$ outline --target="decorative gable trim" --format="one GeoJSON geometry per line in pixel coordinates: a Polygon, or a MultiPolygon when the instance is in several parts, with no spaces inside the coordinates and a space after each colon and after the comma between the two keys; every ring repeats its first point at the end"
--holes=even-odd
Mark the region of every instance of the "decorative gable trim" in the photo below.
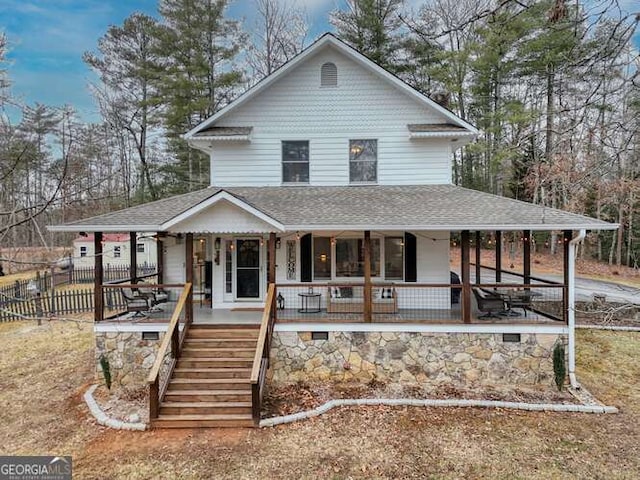
{"type": "Polygon", "coordinates": [[[468,131],[470,135],[476,135],[480,133],[478,129],[407,84],[330,33],[326,33],[310,46],[270,75],[266,77],[218,112],[182,136],[188,140],[194,140],[199,132],[210,127],[216,122],[257,95],[327,45],[333,46],[343,54],[374,74],[386,81],[418,102],[436,111],[452,123],[468,131]]]}
{"type": "Polygon", "coordinates": [[[281,223],[239,198],[226,191],[222,190],[198,204],[190,208],[161,225],[160,231],[169,231],[174,226],[201,212],[223,200],[228,202],[245,211],[266,223],[272,226],[278,231],[284,231],[285,227],[281,223]]]}

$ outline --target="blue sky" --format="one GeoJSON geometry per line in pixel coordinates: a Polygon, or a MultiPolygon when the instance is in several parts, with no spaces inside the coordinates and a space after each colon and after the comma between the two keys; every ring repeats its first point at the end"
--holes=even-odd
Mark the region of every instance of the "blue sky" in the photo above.
{"type": "MultiPolygon", "coordinates": [[[[5,31],[10,40],[9,75],[12,82],[12,92],[28,105],[38,102],[54,106],[73,105],[84,120],[98,120],[98,115],[88,85],[95,78],[81,59],[83,52],[96,49],[98,39],[104,34],[110,25],[120,25],[126,17],[137,10],[152,15],[156,14],[157,0],[0,0],[0,31],[5,31]]],[[[296,0],[305,8],[311,27],[309,40],[330,29],[328,14],[340,0],[296,0]]],[[[250,26],[253,12],[252,0],[232,0],[228,14],[237,19],[246,18],[250,26]]],[[[620,4],[627,10],[640,11],[639,0],[621,0],[620,4]]],[[[606,0],[592,0],[592,4],[604,4],[606,0]]],[[[416,5],[423,2],[416,0],[409,0],[410,4],[416,5]]],[[[640,46],[640,33],[635,44],[640,46]]]]}
{"type": "MultiPolygon", "coordinates": [[[[83,119],[96,120],[98,116],[88,85],[95,78],[82,61],[83,52],[96,49],[98,39],[104,34],[110,25],[120,25],[134,10],[156,16],[157,0],[0,0],[0,30],[7,34],[10,44],[8,72],[12,83],[12,93],[28,104],[38,102],[53,106],[74,105],[83,119]]],[[[334,8],[335,0],[299,0],[306,10],[311,26],[310,38],[314,38],[328,29],[328,12],[334,8]]],[[[251,0],[236,0],[230,4],[229,15],[235,18],[252,18],[251,0]]]]}

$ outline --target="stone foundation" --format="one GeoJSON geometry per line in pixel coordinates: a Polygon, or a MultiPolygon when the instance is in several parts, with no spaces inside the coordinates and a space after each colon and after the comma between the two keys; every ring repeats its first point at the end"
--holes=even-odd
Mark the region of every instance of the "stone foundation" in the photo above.
{"type": "Polygon", "coordinates": [[[439,384],[488,385],[504,384],[513,385],[554,384],[553,362],[552,357],[555,344],[560,341],[567,343],[564,335],[550,334],[522,334],[520,343],[503,342],[503,334],[449,333],[367,332],[328,332],[328,340],[311,340],[311,332],[274,332],[271,351],[270,378],[273,383],[286,383],[299,381],[352,380],[365,382],[374,379],[383,381],[422,384],[426,383],[439,384]]]}
{"type": "Polygon", "coordinates": [[[113,388],[121,386],[141,387],[146,385],[147,376],[155,361],[157,352],[165,332],[159,332],[159,340],[142,340],[142,332],[95,332],[96,344],[95,356],[96,370],[96,379],[104,382],[100,360],[101,356],[105,355],[109,362],[113,388]]]}

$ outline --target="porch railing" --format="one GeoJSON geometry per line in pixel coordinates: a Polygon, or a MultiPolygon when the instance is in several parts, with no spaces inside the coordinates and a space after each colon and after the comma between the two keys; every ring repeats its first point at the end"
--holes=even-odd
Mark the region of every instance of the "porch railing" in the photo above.
{"type": "MultiPolygon", "coordinates": [[[[492,323],[508,323],[509,319],[520,322],[545,322],[551,320],[566,321],[566,287],[559,283],[531,283],[527,284],[517,283],[485,283],[470,284],[469,293],[471,297],[469,318],[471,322],[492,323]],[[472,291],[473,287],[494,291],[505,299],[505,312],[491,317],[482,317],[485,312],[478,310],[472,291]],[[509,308],[510,303],[518,305],[517,309],[509,308]]],[[[379,323],[406,323],[419,322],[444,324],[464,322],[463,285],[446,283],[373,283],[371,287],[371,321],[379,323]]],[[[364,283],[332,282],[319,283],[277,284],[275,316],[278,322],[366,322],[364,283]]]]}
{"type": "Polygon", "coordinates": [[[251,374],[252,402],[252,409],[253,419],[257,426],[261,417],[262,396],[269,362],[269,354],[275,321],[276,303],[276,288],[275,284],[270,284],[268,290],[259,333],[251,374]]]}
{"type": "Polygon", "coordinates": [[[192,319],[186,313],[187,302],[190,296],[192,285],[187,282],[179,298],[164,336],[161,344],[156,354],[156,358],[147,380],[149,388],[149,416],[150,420],[157,419],[159,412],[159,405],[163,398],[172,373],[179,358],[182,346],[192,319]],[[183,326],[182,331],[180,331],[180,324],[182,320],[183,326]]]}

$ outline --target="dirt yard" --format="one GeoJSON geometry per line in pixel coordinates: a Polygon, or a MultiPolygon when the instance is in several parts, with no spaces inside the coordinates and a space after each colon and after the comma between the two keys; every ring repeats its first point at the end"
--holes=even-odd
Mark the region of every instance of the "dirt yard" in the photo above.
{"type": "Polygon", "coordinates": [[[601,415],[518,412],[500,410],[363,407],[338,409],[313,420],[270,429],[242,429],[117,432],[94,425],[80,397],[92,378],[92,335],[88,324],[37,325],[25,323],[0,324],[0,454],[72,454],[77,479],[131,479],[312,478],[436,478],[547,479],[552,478],[627,479],[640,477],[640,363],[636,360],[640,345],[640,334],[579,331],[579,378],[600,399],[621,408],[622,414],[605,416],[601,415]]]}

